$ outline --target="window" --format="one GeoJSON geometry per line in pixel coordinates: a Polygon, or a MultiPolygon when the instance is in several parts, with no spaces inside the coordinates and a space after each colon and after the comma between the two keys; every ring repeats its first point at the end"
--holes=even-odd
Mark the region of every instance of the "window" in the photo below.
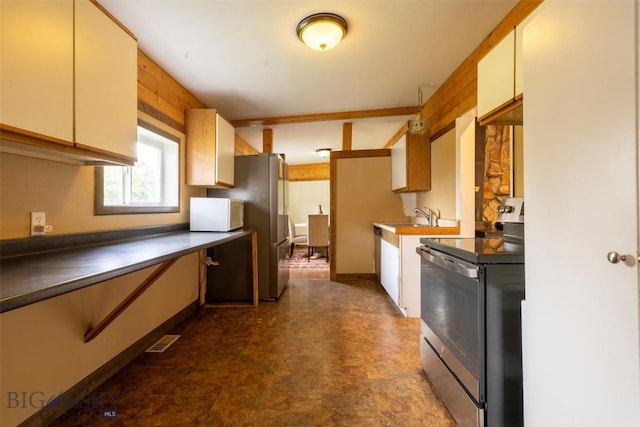
{"type": "Polygon", "coordinates": [[[166,137],[162,131],[157,132],[138,125],[137,160],[134,166],[110,166],[96,167],[95,179],[96,183],[95,204],[95,213],[99,215],[137,213],[179,212],[179,143],[166,137]]]}

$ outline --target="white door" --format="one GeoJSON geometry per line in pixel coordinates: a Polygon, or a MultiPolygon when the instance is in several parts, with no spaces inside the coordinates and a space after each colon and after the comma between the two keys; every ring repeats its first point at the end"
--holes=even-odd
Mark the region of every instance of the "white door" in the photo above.
{"type": "Polygon", "coordinates": [[[547,0],[524,31],[524,175],[526,211],[526,295],[524,375],[525,387],[525,418],[527,427],[580,426],[640,426],[639,288],[636,257],[638,249],[637,161],[636,50],[635,25],[636,1],[602,2],[557,1],[547,0]],[[609,263],[606,256],[610,250],[626,254],[629,262],[609,263]]]}
{"type": "Polygon", "coordinates": [[[399,248],[384,240],[381,240],[381,277],[380,281],[383,286],[395,304],[399,304],[400,297],[399,278],[399,265],[400,261],[399,256],[399,248]]]}

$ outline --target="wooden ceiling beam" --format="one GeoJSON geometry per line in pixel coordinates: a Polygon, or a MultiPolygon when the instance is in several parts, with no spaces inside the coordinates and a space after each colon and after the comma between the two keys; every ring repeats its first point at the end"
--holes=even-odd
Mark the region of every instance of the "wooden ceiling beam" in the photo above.
{"type": "Polygon", "coordinates": [[[388,149],[390,149],[397,141],[402,135],[408,132],[408,123],[410,122],[406,122],[401,127],[391,139],[387,142],[383,148],[388,149]]]}
{"type": "Polygon", "coordinates": [[[272,153],[273,151],[273,129],[267,128],[268,129],[263,129],[263,153],[272,153]]]}
{"type": "Polygon", "coordinates": [[[345,122],[344,124],[343,122],[342,133],[342,150],[351,150],[352,148],[352,125],[354,125],[350,122],[345,122]]]}
{"type": "Polygon", "coordinates": [[[235,141],[234,152],[235,156],[250,155],[258,154],[259,152],[255,149],[245,140],[237,134],[235,134],[235,141]]]}
{"type": "Polygon", "coordinates": [[[416,106],[408,107],[386,108],[380,109],[351,111],[327,113],[319,113],[284,116],[255,118],[248,119],[232,120],[231,123],[234,128],[256,126],[268,126],[284,124],[307,123],[311,122],[349,120],[398,116],[416,114],[416,106]]]}
{"type": "Polygon", "coordinates": [[[296,165],[288,165],[288,173],[289,181],[307,181],[330,180],[330,166],[329,161],[325,163],[304,164],[296,165]]]}

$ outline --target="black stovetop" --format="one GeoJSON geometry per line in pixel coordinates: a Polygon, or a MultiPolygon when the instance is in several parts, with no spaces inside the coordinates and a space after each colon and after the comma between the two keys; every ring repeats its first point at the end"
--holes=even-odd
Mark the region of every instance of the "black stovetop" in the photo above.
{"type": "Polygon", "coordinates": [[[515,264],[524,263],[524,241],[515,239],[506,238],[502,237],[452,238],[420,238],[421,245],[449,254],[473,263],[484,264],[515,264]]]}

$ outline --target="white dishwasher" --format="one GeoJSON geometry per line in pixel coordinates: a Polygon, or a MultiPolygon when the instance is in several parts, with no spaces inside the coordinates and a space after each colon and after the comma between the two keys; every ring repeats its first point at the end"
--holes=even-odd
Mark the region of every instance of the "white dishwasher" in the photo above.
{"type": "Polygon", "coordinates": [[[400,260],[399,239],[397,234],[383,230],[382,229],[380,259],[381,257],[380,274],[380,282],[396,305],[400,306],[400,260]]]}

